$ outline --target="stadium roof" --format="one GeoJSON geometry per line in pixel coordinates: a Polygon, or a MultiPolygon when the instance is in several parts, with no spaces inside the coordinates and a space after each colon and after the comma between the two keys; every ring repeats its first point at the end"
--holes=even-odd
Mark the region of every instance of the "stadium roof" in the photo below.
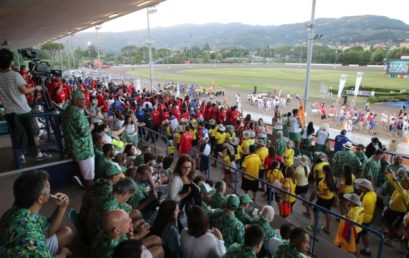
{"type": "Polygon", "coordinates": [[[166,0],[2,0],[0,3],[0,47],[6,47],[12,49],[26,48],[36,46],[51,40],[55,40],[107,21],[165,1],[166,0]]]}

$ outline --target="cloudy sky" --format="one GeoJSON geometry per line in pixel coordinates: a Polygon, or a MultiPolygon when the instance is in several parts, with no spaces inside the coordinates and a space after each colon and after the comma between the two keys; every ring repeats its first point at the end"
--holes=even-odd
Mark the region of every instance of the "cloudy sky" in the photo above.
{"type": "MultiPolygon", "coordinates": [[[[157,12],[151,16],[151,27],[165,27],[180,24],[203,24],[213,22],[223,23],[238,22],[246,24],[259,25],[277,25],[300,22],[304,22],[310,19],[312,0],[168,0],[157,6],[157,12]]],[[[409,0],[317,0],[316,13],[316,18],[334,18],[355,15],[382,15],[401,20],[409,25],[409,16],[407,11],[409,8],[409,0]]],[[[142,10],[103,24],[101,31],[110,31],[114,32],[121,31],[145,29],[147,25],[146,16],[146,10],[142,10]]]]}

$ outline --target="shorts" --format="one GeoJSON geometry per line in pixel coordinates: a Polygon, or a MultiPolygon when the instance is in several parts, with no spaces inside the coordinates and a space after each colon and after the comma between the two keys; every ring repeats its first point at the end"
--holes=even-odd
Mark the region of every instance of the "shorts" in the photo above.
{"type": "Polygon", "coordinates": [[[58,243],[58,239],[56,235],[57,234],[55,234],[50,237],[46,239],[46,245],[49,250],[51,254],[56,255],[59,249],[58,243]]]}
{"type": "Polygon", "coordinates": [[[389,208],[385,211],[384,216],[385,220],[388,226],[390,226],[396,228],[400,227],[403,221],[403,219],[406,213],[404,212],[397,212],[389,209],[389,208]]]}
{"type": "Polygon", "coordinates": [[[79,161],[78,162],[80,169],[81,174],[84,179],[88,181],[91,180],[93,180],[95,177],[95,156],[79,161]]]}
{"type": "Polygon", "coordinates": [[[242,177],[242,181],[241,188],[245,191],[249,191],[249,190],[253,192],[257,192],[259,187],[258,186],[258,180],[251,180],[247,179],[244,177],[242,177]]]}
{"type": "Polygon", "coordinates": [[[316,203],[318,205],[322,207],[328,209],[326,210],[331,210],[332,205],[335,199],[335,197],[334,197],[331,199],[323,199],[319,197],[318,198],[318,199],[316,203]]]}
{"type": "Polygon", "coordinates": [[[289,135],[289,139],[295,142],[300,142],[301,140],[301,134],[299,133],[294,133],[290,132],[289,135]]]}
{"type": "MultiPolygon", "coordinates": [[[[358,243],[357,241],[358,244],[361,237],[362,236],[367,235],[368,231],[366,229],[362,228],[362,231],[358,234],[357,239],[358,243]]],[[[370,227],[370,226],[372,222],[372,221],[368,223],[362,223],[363,226],[370,227]]]]}
{"type": "Polygon", "coordinates": [[[302,186],[298,186],[297,184],[295,191],[296,195],[299,195],[308,193],[309,187],[308,183],[307,185],[302,186]]]}

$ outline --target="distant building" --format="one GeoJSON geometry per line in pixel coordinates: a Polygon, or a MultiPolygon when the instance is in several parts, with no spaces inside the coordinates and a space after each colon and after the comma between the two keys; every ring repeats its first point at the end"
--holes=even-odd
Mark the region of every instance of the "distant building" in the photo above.
{"type": "Polygon", "coordinates": [[[407,39],[405,40],[400,42],[399,47],[402,48],[409,48],[409,39],[407,39]]]}

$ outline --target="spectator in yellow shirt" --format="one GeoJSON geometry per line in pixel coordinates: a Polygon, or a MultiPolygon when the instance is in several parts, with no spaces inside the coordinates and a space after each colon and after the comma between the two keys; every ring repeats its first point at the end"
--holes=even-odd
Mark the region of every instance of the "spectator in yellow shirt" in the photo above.
{"type": "MultiPolygon", "coordinates": [[[[283,183],[284,176],[281,170],[280,169],[280,163],[276,161],[273,161],[270,168],[267,170],[266,177],[268,183],[280,189],[283,183]]],[[[274,199],[273,196],[275,197],[275,200],[278,204],[280,201],[280,193],[274,189],[272,189],[269,187],[267,187],[267,192],[269,199],[270,197],[270,190],[272,195],[274,192],[274,195],[270,198],[274,199]]]]}
{"type": "MultiPolygon", "coordinates": [[[[357,179],[356,182],[359,186],[359,189],[361,193],[360,197],[364,211],[363,225],[370,226],[372,222],[376,207],[377,195],[373,187],[372,182],[367,179],[357,179]]],[[[360,254],[370,256],[371,252],[369,248],[369,240],[367,235],[368,231],[364,228],[359,235],[358,240],[362,237],[364,248],[360,250],[360,254]]]]}
{"type": "Polygon", "coordinates": [[[250,154],[245,157],[242,166],[246,174],[243,175],[242,179],[242,183],[241,187],[244,191],[247,194],[249,190],[251,190],[253,194],[253,202],[254,200],[255,202],[258,189],[258,180],[260,168],[262,168],[262,162],[259,156],[255,153],[256,151],[256,147],[255,145],[251,145],[250,144],[249,149],[250,154]]]}
{"type": "Polygon", "coordinates": [[[293,166],[294,162],[294,148],[293,150],[294,145],[292,141],[288,141],[287,144],[286,149],[283,156],[284,160],[284,166],[285,168],[293,166]]]}
{"type": "Polygon", "coordinates": [[[243,140],[241,144],[241,148],[243,152],[245,155],[249,154],[249,146],[253,144],[254,144],[254,139],[252,139],[254,132],[250,130],[247,130],[243,132],[243,140]]]}
{"type": "MultiPolygon", "coordinates": [[[[268,148],[267,148],[264,140],[262,139],[258,139],[257,142],[257,149],[256,153],[260,158],[263,165],[265,159],[268,155],[268,148]]],[[[260,169],[259,178],[265,180],[265,169],[264,167],[260,169]]],[[[264,192],[264,185],[265,184],[261,183],[261,188],[264,192]]]]}
{"type": "MultiPolygon", "coordinates": [[[[319,181],[317,192],[318,198],[316,204],[330,211],[332,206],[335,199],[336,187],[334,178],[332,170],[330,166],[327,165],[323,167],[324,174],[324,178],[319,181]]],[[[324,212],[325,216],[325,226],[319,227],[325,234],[330,234],[331,215],[324,212]]],[[[313,226],[306,227],[311,231],[313,230],[313,226]]]]}
{"type": "Polygon", "coordinates": [[[397,179],[393,176],[392,171],[388,169],[385,173],[387,181],[393,186],[395,190],[392,195],[390,200],[388,209],[385,211],[384,216],[387,226],[388,233],[388,237],[387,241],[389,242],[393,239],[399,237],[397,233],[397,229],[401,226],[403,219],[405,215],[408,210],[407,208],[409,204],[409,194],[407,190],[409,189],[409,178],[405,177],[400,184],[397,179]]]}
{"type": "Polygon", "coordinates": [[[340,207],[339,207],[341,215],[345,216],[347,211],[346,202],[347,201],[343,198],[344,194],[349,193],[353,193],[354,191],[354,185],[355,177],[352,172],[352,168],[349,164],[345,165],[344,164],[343,173],[340,179],[340,183],[338,191],[338,195],[340,202],[340,207]]]}
{"type": "MultiPolygon", "coordinates": [[[[287,167],[285,171],[285,176],[283,182],[283,187],[282,185],[283,190],[284,190],[294,195],[295,195],[296,184],[295,179],[294,172],[294,168],[292,167],[287,167]]],[[[282,201],[291,203],[292,208],[293,207],[296,201],[296,198],[290,195],[284,194],[282,200],[282,201]]]]}
{"type": "MultiPolygon", "coordinates": [[[[354,254],[359,257],[358,249],[356,244],[358,235],[362,230],[362,228],[351,223],[341,219],[339,223],[337,233],[334,242],[336,245],[345,251],[354,254]]],[[[359,224],[362,224],[364,216],[364,208],[362,207],[362,203],[359,196],[354,193],[347,193],[342,196],[346,201],[346,205],[348,209],[348,213],[347,218],[350,220],[359,224]]]]}
{"type": "Polygon", "coordinates": [[[226,129],[224,125],[221,124],[217,126],[217,130],[214,136],[215,142],[215,150],[214,155],[215,161],[214,159],[213,166],[215,167],[217,166],[216,161],[216,160],[223,151],[224,147],[223,146],[224,143],[226,138],[226,134],[225,133],[226,129]]]}

